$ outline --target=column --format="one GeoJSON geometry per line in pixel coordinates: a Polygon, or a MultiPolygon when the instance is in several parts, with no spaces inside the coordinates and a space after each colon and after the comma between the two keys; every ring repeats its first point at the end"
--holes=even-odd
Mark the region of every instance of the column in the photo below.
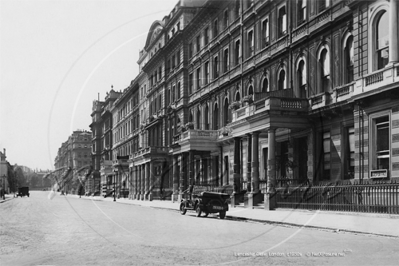
{"type": "Polygon", "coordinates": [[[390,16],[389,35],[389,63],[396,63],[399,61],[398,50],[399,49],[398,44],[398,23],[397,4],[397,0],[391,0],[390,3],[390,11],[389,18],[390,16]]]}
{"type": "Polygon", "coordinates": [[[141,167],[141,191],[140,200],[144,200],[145,196],[145,164],[143,164],[139,167],[141,167]]]}
{"type": "Polygon", "coordinates": [[[253,191],[254,193],[258,193],[259,191],[259,132],[253,132],[252,135],[252,177],[254,185],[253,187],[253,191]]]}
{"type": "Polygon", "coordinates": [[[252,183],[253,183],[252,177],[251,176],[251,172],[252,152],[252,136],[251,134],[247,134],[248,140],[247,145],[247,189],[247,193],[251,192],[253,190],[250,190],[254,187],[252,183]]]}
{"type": "MultiPolygon", "coordinates": [[[[264,195],[264,204],[265,210],[273,210],[275,207],[274,199],[274,195],[276,183],[276,179],[275,158],[275,129],[269,129],[268,134],[268,171],[267,190],[265,194],[264,195]]],[[[266,191],[261,191],[264,192],[266,191]]]]}
{"type": "Polygon", "coordinates": [[[240,160],[240,141],[241,137],[235,137],[234,140],[234,157],[233,176],[233,184],[234,192],[239,192],[240,190],[240,167],[241,169],[240,160]]]}
{"type": "Polygon", "coordinates": [[[180,202],[181,201],[183,192],[185,189],[184,182],[185,184],[184,180],[186,177],[187,172],[186,168],[187,160],[187,153],[181,153],[180,158],[180,163],[179,161],[180,169],[180,180],[179,185],[180,185],[179,189],[178,198],[178,202],[180,202]]]}
{"type": "Polygon", "coordinates": [[[147,167],[146,171],[147,177],[147,200],[148,200],[152,201],[153,197],[152,190],[153,192],[153,181],[154,177],[153,161],[151,160],[148,164],[147,162],[147,167]]]}
{"type": "Polygon", "coordinates": [[[133,199],[136,199],[137,195],[137,167],[135,166],[133,166],[133,173],[132,171],[133,175],[132,177],[133,189],[133,199]]]}
{"type": "Polygon", "coordinates": [[[173,174],[173,189],[172,202],[176,201],[178,200],[179,180],[179,174],[177,170],[178,162],[178,157],[175,155],[173,155],[173,164],[172,168],[173,174]]]}
{"type": "Polygon", "coordinates": [[[189,186],[193,185],[194,177],[194,153],[193,151],[189,151],[189,157],[188,162],[189,170],[188,168],[189,174],[189,184],[188,184],[189,186]]]}

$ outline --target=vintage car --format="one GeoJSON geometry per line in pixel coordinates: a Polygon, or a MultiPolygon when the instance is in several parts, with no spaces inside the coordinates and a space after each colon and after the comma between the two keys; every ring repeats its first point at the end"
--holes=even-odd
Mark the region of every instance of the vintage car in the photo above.
{"type": "Polygon", "coordinates": [[[196,210],[196,217],[200,217],[203,212],[206,218],[209,213],[219,213],[220,219],[224,219],[228,210],[228,205],[227,201],[230,197],[230,195],[225,193],[213,192],[205,192],[200,193],[199,195],[195,195],[190,198],[192,199],[183,199],[180,204],[180,214],[185,215],[187,210],[196,210]]]}
{"type": "Polygon", "coordinates": [[[29,195],[29,187],[19,187],[18,190],[17,198],[19,195],[20,197],[27,196],[29,197],[30,193],[29,195]]]}

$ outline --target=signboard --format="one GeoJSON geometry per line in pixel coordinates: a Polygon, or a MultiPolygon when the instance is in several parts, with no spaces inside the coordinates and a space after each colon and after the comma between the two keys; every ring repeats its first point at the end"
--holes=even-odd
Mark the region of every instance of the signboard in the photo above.
{"type": "Polygon", "coordinates": [[[371,173],[370,178],[386,178],[388,177],[388,173],[387,169],[381,169],[377,170],[371,170],[371,173]]]}

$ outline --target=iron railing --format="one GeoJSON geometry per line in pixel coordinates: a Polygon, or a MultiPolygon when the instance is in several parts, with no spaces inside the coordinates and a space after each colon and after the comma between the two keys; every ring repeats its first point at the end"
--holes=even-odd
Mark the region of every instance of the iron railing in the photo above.
{"type": "Polygon", "coordinates": [[[372,183],[364,182],[359,182],[336,184],[328,183],[330,184],[313,186],[304,184],[299,186],[293,187],[288,184],[284,187],[277,188],[276,197],[277,208],[305,209],[310,210],[316,210],[339,211],[375,213],[399,214],[399,182],[394,180],[387,182],[376,182],[372,183]]]}

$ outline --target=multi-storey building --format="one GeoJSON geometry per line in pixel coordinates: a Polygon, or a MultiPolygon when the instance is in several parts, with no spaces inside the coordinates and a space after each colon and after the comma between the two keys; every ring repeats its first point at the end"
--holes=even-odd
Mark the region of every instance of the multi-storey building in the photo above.
{"type": "MultiPolygon", "coordinates": [[[[91,150],[92,141],[91,138],[91,134],[89,131],[81,130],[76,130],[69,136],[67,141],[63,143],[58,150],[54,165],[56,170],[64,167],[71,169],[70,174],[72,175],[83,168],[88,168],[92,165],[91,150]]],[[[89,178],[85,183],[85,188],[86,192],[92,193],[96,192],[94,183],[94,179],[89,178]]],[[[76,192],[77,186],[71,186],[71,181],[63,187],[67,192],[72,193],[76,192]]],[[[77,181],[72,178],[67,178],[69,180],[77,181]]],[[[82,183],[78,180],[75,184],[82,183]]]]}
{"type": "MultiPolygon", "coordinates": [[[[261,203],[268,209],[275,207],[270,197],[283,182],[317,184],[324,181],[333,182],[344,180],[380,180],[399,179],[399,104],[398,5],[396,0],[366,1],[345,0],[295,1],[248,0],[226,1],[206,0],[200,1],[179,1],[171,13],[161,21],[155,21],[150,28],[146,43],[139,60],[140,73],[134,82],[140,98],[136,104],[140,115],[139,143],[137,151],[119,153],[121,143],[115,142],[114,155],[130,155],[130,192],[135,199],[148,199],[166,196],[176,200],[190,184],[224,187],[233,191],[232,203],[236,204],[245,198],[249,206],[261,203]]],[[[130,100],[127,92],[126,99],[118,100],[121,104],[130,100]]]]}
{"type": "Polygon", "coordinates": [[[92,114],[92,122],[90,126],[92,133],[92,155],[93,177],[98,180],[98,185],[101,189],[103,194],[107,195],[112,188],[113,179],[114,173],[112,165],[113,130],[113,118],[111,110],[112,110],[114,102],[119,98],[122,93],[114,91],[112,88],[107,94],[104,101],[97,100],[93,101],[92,114]]]}

